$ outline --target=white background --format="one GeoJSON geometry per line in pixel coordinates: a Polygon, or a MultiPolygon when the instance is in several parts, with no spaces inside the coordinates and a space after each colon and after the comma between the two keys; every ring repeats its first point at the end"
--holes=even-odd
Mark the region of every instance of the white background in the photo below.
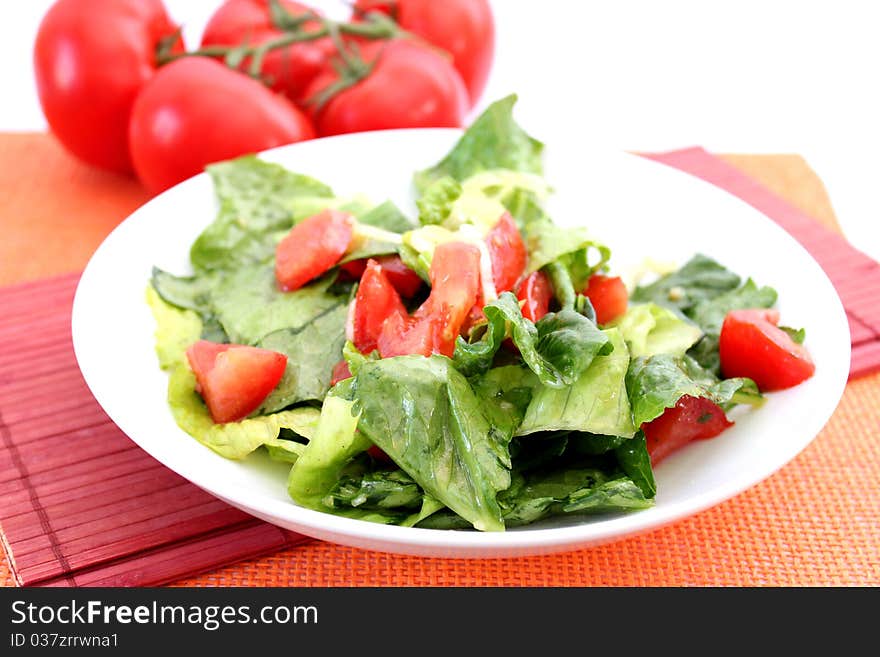
{"type": "MultiPolygon", "coordinates": [[[[510,92],[519,93],[518,118],[538,137],[549,143],[577,133],[596,147],[648,151],[699,145],[717,153],[795,153],[803,155],[824,181],[846,236],[861,249],[880,260],[880,44],[877,0],[742,0],[726,2],[705,0],[545,0],[541,2],[494,0],[497,34],[496,61],[489,84],[477,109],[510,92]]],[[[34,89],[31,59],[33,40],[41,18],[52,0],[0,0],[0,131],[47,129],[34,89]]],[[[187,46],[196,47],[203,23],[221,0],[165,0],[172,17],[183,26],[187,46]]],[[[317,0],[313,4],[335,17],[346,13],[343,1],[317,0]]]]}

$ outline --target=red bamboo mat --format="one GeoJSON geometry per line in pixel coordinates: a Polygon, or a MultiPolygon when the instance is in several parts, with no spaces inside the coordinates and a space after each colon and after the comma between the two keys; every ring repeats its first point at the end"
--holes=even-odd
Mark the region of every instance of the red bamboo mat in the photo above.
{"type": "MultiPolygon", "coordinates": [[[[69,310],[78,275],[73,274],[0,289],[0,405],[0,526],[7,557],[18,584],[68,586],[113,585],[153,585],[184,579],[244,560],[281,550],[305,539],[261,522],[231,508],[171,473],[128,440],[107,418],[90,395],[75,365],[69,331],[69,310]]],[[[697,148],[651,156],[658,160],[700,176],[739,195],[783,225],[809,249],[828,273],[841,295],[850,320],[853,342],[853,377],[880,369],[880,267],[831,231],[818,224],[733,167],[697,148]]],[[[335,564],[357,569],[368,553],[312,543],[305,553],[312,554],[317,580],[326,564],[318,558],[330,549],[335,564]]],[[[404,565],[423,561],[397,556],[391,563],[404,565]]]]}
{"type": "Polygon", "coordinates": [[[70,314],[78,273],[4,288],[0,293],[0,345],[5,346],[0,355],[0,491],[3,544],[18,584],[29,586],[114,586],[155,585],[277,550],[305,539],[258,520],[225,504],[167,469],[134,444],[110,421],[89,392],[75,361],[70,334],[70,314]]]}

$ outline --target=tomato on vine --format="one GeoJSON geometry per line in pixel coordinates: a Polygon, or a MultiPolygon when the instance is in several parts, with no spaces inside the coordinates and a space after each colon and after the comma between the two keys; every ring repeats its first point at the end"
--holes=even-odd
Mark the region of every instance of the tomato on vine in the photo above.
{"type": "MultiPolygon", "coordinates": [[[[317,16],[316,12],[304,4],[290,0],[279,0],[277,6],[265,0],[225,0],[210,17],[202,34],[201,47],[250,45],[257,46],[278,39],[286,34],[283,25],[294,25],[305,32],[317,33],[322,27],[321,22],[312,18],[317,16]]],[[[274,90],[282,93],[295,102],[302,102],[304,92],[310,82],[320,71],[335,49],[330,38],[326,35],[320,38],[297,42],[268,51],[263,59],[259,74],[274,90]]],[[[252,63],[252,57],[248,56],[237,63],[236,67],[246,72],[252,63]]]]}
{"type": "Polygon", "coordinates": [[[218,61],[204,57],[184,57],[164,66],[144,88],[135,102],[131,116],[129,136],[132,159],[139,178],[150,191],[156,193],[202,171],[207,164],[282,145],[312,138],[314,131],[307,117],[289,101],[257,81],[228,68],[218,61]]]}
{"type": "Polygon", "coordinates": [[[384,129],[430,127],[461,127],[468,110],[468,95],[461,78],[449,61],[435,50],[405,38],[369,42],[357,49],[356,56],[342,48],[343,64],[328,64],[312,83],[306,95],[309,99],[307,109],[314,122],[318,134],[322,136],[384,129]]]}
{"type": "Polygon", "coordinates": [[[157,51],[177,53],[183,50],[178,28],[171,20],[160,0],[57,0],[42,19],[36,37],[33,62],[38,95],[46,119],[53,133],[68,150],[82,160],[95,166],[119,172],[132,172],[132,164],[128,146],[128,128],[130,112],[137,95],[145,83],[155,75],[158,62],[157,51]]]}
{"type": "Polygon", "coordinates": [[[49,125],[66,148],[86,162],[121,172],[135,172],[147,188],[155,193],[198,173],[208,164],[317,136],[391,128],[460,127],[488,71],[494,35],[489,7],[479,0],[465,13],[454,1],[435,33],[421,25],[434,11],[411,2],[359,15],[355,21],[334,21],[296,0],[225,0],[211,16],[198,49],[185,52],[178,27],[169,19],[161,0],[57,0],[41,24],[34,55],[38,90],[49,125]],[[456,15],[463,40],[450,41],[440,28],[451,30],[451,21],[456,15]],[[482,51],[473,50],[474,34],[482,34],[482,51]],[[399,15],[413,30],[401,27],[389,14],[399,15]]]}
{"type": "Polygon", "coordinates": [[[476,105],[485,87],[493,64],[495,45],[495,33],[494,18],[488,0],[375,0],[356,0],[355,9],[361,12],[378,11],[392,16],[403,30],[423,38],[428,42],[449,53],[454,66],[461,76],[468,90],[470,106],[476,105]]]}

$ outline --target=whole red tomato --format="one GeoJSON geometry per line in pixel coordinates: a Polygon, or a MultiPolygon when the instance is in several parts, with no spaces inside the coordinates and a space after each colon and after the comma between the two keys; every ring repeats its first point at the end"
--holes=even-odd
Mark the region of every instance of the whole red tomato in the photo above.
{"type": "MultiPolygon", "coordinates": [[[[67,149],[82,160],[99,167],[121,172],[130,172],[132,168],[127,139],[130,110],[139,90],[156,72],[156,48],[162,40],[173,37],[178,28],[169,18],[161,0],[57,0],[43,18],[37,33],[33,58],[38,95],[47,121],[53,132],[67,149]]],[[[179,38],[173,51],[183,50],[179,38]]]]}
{"type": "MultiPolygon", "coordinates": [[[[338,93],[319,107],[311,106],[309,110],[319,135],[329,135],[385,129],[425,127],[460,127],[468,109],[468,95],[460,76],[447,59],[432,49],[404,39],[366,43],[360,50],[363,60],[373,67],[366,77],[338,93]]],[[[339,74],[330,64],[311,84],[306,94],[307,98],[316,98],[339,78],[339,74]]]]}
{"type": "Polygon", "coordinates": [[[129,142],[136,174],[150,191],[159,192],[199,172],[210,163],[314,137],[314,131],[307,117],[288,100],[257,81],[231,69],[216,60],[203,57],[184,57],[162,67],[143,88],[133,107],[129,129],[129,142]]]}
{"type": "MultiPolygon", "coordinates": [[[[285,33],[274,26],[271,18],[268,0],[226,0],[212,15],[205,27],[201,43],[202,47],[209,46],[257,45],[281,36],[285,33]]],[[[333,43],[327,37],[310,41],[304,41],[268,51],[263,61],[261,72],[273,88],[299,103],[307,86],[319,72],[333,50],[333,43]]],[[[293,18],[311,10],[308,6],[289,0],[281,0],[281,4],[293,18]]],[[[320,29],[321,25],[313,20],[304,24],[303,29],[308,31],[320,29]]],[[[241,62],[240,69],[246,70],[250,62],[250,57],[241,62]]]]}
{"type": "Polygon", "coordinates": [[[494,18],[488,0],[358,0],[354,6],[361,11],[373,10],[391,14],[404,30],[420,36],[427,41],[449,53],[468,90],[471,106],[475,105],[484,90],[493,63],[495,38],[494,18]]]}

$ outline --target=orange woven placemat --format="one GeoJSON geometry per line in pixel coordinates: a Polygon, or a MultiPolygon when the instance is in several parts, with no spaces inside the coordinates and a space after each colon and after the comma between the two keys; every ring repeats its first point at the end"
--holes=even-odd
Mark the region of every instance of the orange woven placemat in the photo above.
{"type": "MultiPolygon", "coordinates": [[[[188,586],[604,586],[879,585],[880,579],[880,503],[877,492],[880,481],[880,374],[851,381],[832,420],[804,452],[769,479],[723,504],[674,525],[616,543],[558,555],[502,560],[440,560],[379,553],[314,541],[264,557],[240,563],[175,583],[188,586]]],[[[147,197],[132,181],[86,169],[70,158],[47,135],[0,135],[0,178],[3,190],[0,208],[5,237],[0,243],[0,285],[81,269],[106,233],[147,197]]],[[[821,182],[798,156],[731,156],[727,159],[826,224],[836,224],[821,182]]],[[[6,560],[0,563],[0,584],[14,585],[6,560]]]]}

